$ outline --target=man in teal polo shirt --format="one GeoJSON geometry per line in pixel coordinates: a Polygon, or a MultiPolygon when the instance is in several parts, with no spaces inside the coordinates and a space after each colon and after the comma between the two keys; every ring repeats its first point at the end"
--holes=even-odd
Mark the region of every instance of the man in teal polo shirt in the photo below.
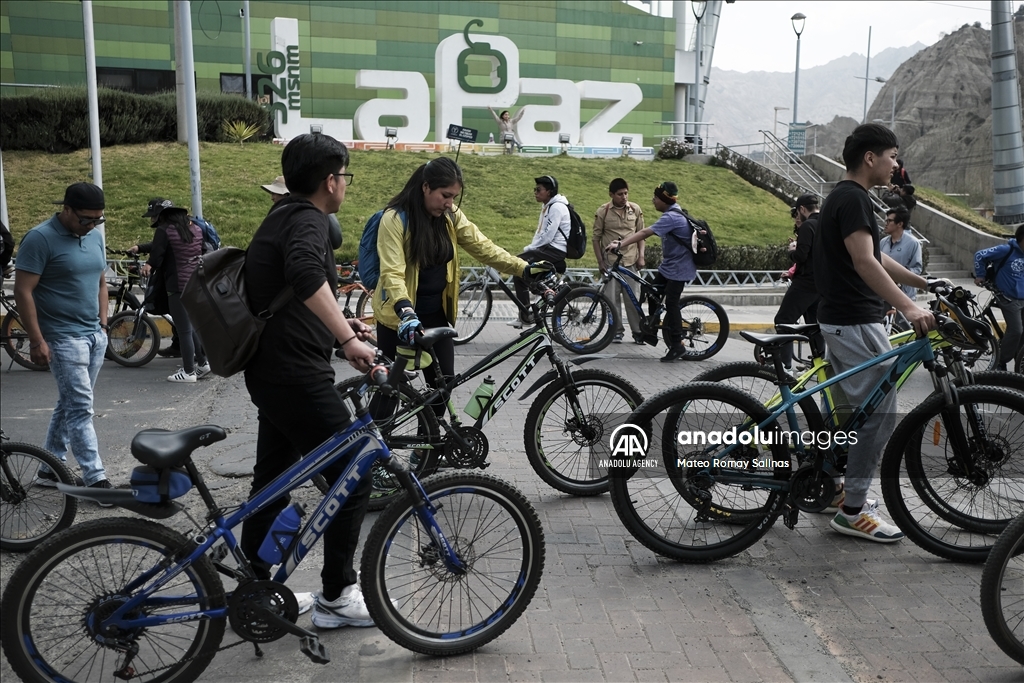
{"type": "MultiPolygon", "coordinates": [[[[98,444],[93,422],[93,393],[107,343],[107,289],[104,277],[106,266],[103,239],[93,228],[103,223],[104,195],[102,189],[89,183],[77,183],[67,187],[60,212],[31,230],[23,237],[16,259],[15,297],[29,339],[32,362],[49,366],[57,384],[58,398],[48,429],[45,448],[65,461],[69,447],[82,470],[84,483],[93,488],[110,488],[98,450],[98,444]]],[[[56,476],[44,468],[38,472],[38,484],[56,486],[56,476]]]]}

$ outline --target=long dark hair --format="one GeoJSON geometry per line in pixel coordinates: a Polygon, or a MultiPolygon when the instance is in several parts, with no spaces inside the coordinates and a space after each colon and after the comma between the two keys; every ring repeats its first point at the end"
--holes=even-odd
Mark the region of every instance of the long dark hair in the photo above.
{"type": "Polygon", "coordinates": [[[405,261],[419,267],[443,264],[449,260],[452,248],[446,225],[444,214],[436,218],[428,213],[425,206],[422,187],[425,182],[431,190],[456,185],[463,186],[463,178],[461,170],[455,162],[446,157],[439,157],[417,168],[401,191],[388,204],[386,208],[405,211],[410,240],[405,261]]]}
{"type": "Polygon", "coordinates": [[[186,210],[165,209],[160,215],[160,222],[163,223],[166,229],[174,228],[183,243],[191,243],[194,239],[194,235],[191,229],[190,221],[186,210]]]}

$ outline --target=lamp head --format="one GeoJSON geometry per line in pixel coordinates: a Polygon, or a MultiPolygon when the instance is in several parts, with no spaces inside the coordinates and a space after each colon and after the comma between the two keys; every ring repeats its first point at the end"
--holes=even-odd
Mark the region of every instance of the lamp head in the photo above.
{"type": "Polygon", "coordinates": [[[800,37],[804,29],[806,17],[803,13],[795,13],[791,18],[792,25],[795,32],[798,38],[800,37]]]}
{"type": "Polygon", "coordinates": [[[691,1],[691,8],[697,21],[700,22],[706,10],[707,2],[703,1],[691,1]]]}

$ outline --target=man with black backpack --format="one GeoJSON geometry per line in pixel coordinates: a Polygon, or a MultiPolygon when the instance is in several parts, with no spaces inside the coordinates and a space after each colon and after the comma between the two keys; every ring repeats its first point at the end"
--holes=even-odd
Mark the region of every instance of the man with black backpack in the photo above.
{"type": "MultiPolygon", "coordinates": [[[[569,203],[565,196],[558,193],[558,181],[552,176],[546,175],[535,179],[534,197],[537,202],[543,205],[535,234],[531,242],[518,257],[528,263],[546,261],[552,264],[557,272],[565,273],[567,246],[572,228],[569,203]]],[[[522,303],[528,303],[530,297],[527,283],[520,277],[514,277],[514,284],[516,295],[522,303]]],[[[520,313],[520,318],[510,324],[517,329],[534,322],[526,318],[527,314],[520,313]]]]}
{"type": "Polygon", "coordinates": [[[982,284],[987,280],[993,282],[998,292],[996,296],[996,304],[1002,311],[1006,327],[1004,335],[1000,343],[1000,354],[997,369],[1006,370],[1010,362],[1015,358],[1024,335],[1024,252],[1021,245],[1024,238],[1024,223],[1016,227],[1015,236],[1004,244],[978,251],[975,255],[975,263],[974,272],[977,284],[982,284]]]}
{"type": "Polygon", "coordinates": [[[606,251],[615,251],[653,235],[662,237],[663,259],[653,282],[664,292],[665,312],[663,326],[669,349],[660,362],[671,362],[683,358],[686,350],[682,343],[682,320],[680,308],[680,299],[685,285],[696,277],[697,273],[692,246],[694,231],[693,223],[678,203],[678,186],[671,182],[664,182],[654,190],[653,205],[663,215],[652,226],[642,229],[623,239],[613,241],[606,247],[606,251]]]}

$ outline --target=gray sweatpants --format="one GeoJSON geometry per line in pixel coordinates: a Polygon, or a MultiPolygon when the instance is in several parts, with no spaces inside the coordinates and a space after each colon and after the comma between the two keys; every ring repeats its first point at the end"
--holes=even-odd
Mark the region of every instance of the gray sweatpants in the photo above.
{"type": "MultiPolygon", "coordinates": [[[[885,445],[895,428],[897,415],[897,394],[893,389],[881,402],[865,424],[857,430],[857,443],[849,445],[845,484],[845,506],[855,508],[863,506],[885,445]]],[[[851,369],[892,349],[882,324],[868,324],[841,326],[819,323],[827,347],[826,358],[833,366],[837,374],[851,369]]],[[[858,406],[868,397],[873,389],[888,371],[892,360],[872,367],[853,375],[839,385],[851,405],[858,406]]]]}

